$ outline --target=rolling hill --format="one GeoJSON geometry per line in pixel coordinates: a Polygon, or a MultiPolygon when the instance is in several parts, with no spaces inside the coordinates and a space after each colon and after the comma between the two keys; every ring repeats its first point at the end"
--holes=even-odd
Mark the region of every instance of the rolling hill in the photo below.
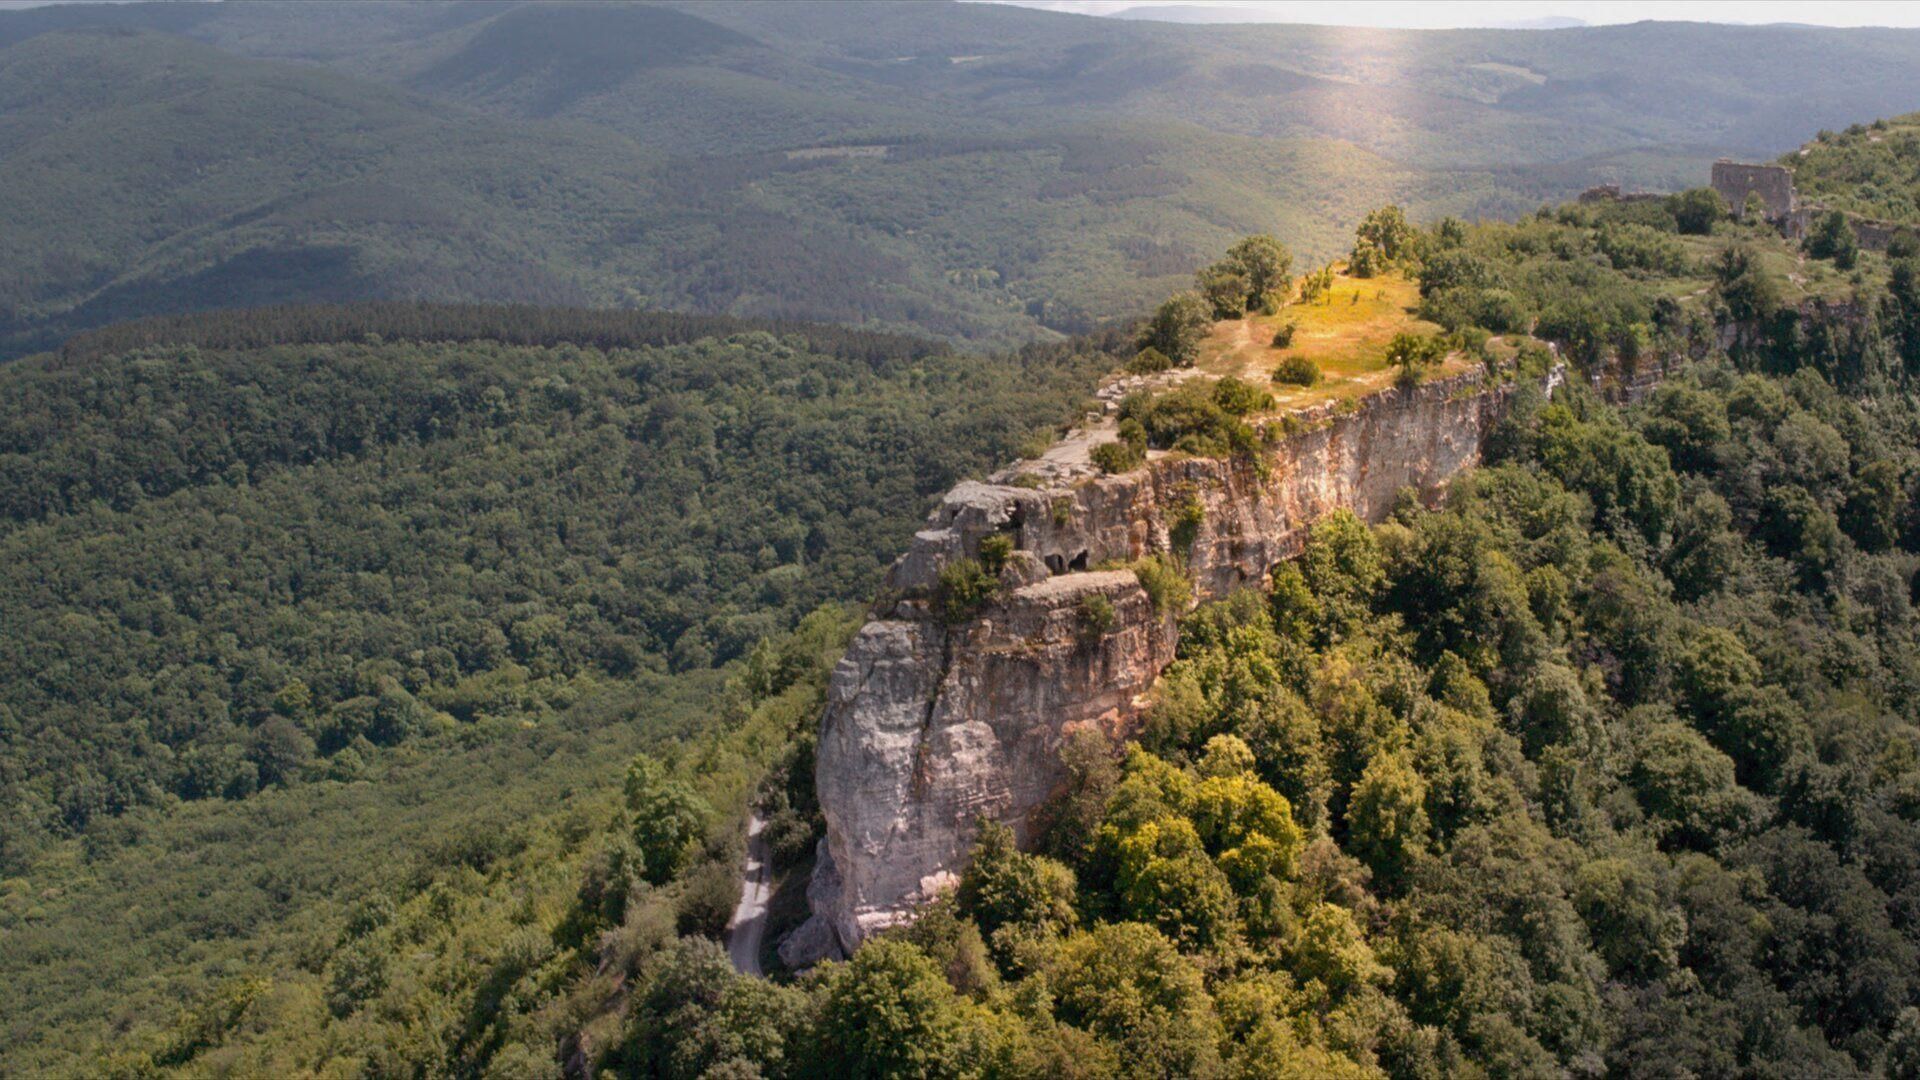
{"type": "Polygon", "coordinates": [[[1550,31],[1365,31],[1277,25],[1208,27],[1074,17],[985,4],[240,4],[66,5],[0,14],[0,180],[0,327],[14,352],[114,318],[260,301],[369,298],[540,300],[820,319],[998,345],[1084,330],[1175,288],[1201,253],[1249,230],[1275,231],[1309,262],[1332,257],[1366,209],[1396,199],[1416,218],[1512,216],[1606,178],[1655,188],[1694,184],[1717,154],[1774,156],[1817,128],[1909,109],[1920,97],[1920,34],[1668,24],[1550,31]],[[1779,71],[1819,72],[1802,86],[1779,71]]]}

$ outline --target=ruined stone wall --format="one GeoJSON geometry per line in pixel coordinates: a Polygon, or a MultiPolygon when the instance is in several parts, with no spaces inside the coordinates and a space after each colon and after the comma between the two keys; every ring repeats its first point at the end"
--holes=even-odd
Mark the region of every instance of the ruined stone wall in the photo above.
{"type": "Polygon", "coordinates": [[[1895,236],[1904,231],[1914,231],[1912,226],[1849,214],[1848,219],[1855,233],[1859,245],[1863,250],[1885,252],[1895,236]]]}
{"type": "Polygon", "coordinates": [[[1296,415],[1264,454],[1264,464],[1160,455],[1129,474],[1057,479],[1042,487],[1015,486],[1018,465],[987,483],[964,483],[950,491],[888,577],[886,594],[833,673],[818,748],[816,784],[827,827],[809,897],[814,917],[782,947],[792,965],[846,953],[874,931],[901,921],[953,880],[982,816],[1010,824],[1026,843],[1035,814],[1062,782],[1058,748],[1071,730],[1092,724],[1119,738],[1133,734],[1146,692],[1174,654],[1177,612],[1156,610],[1132,572],[1114,565],[1175,548],[1173,523],[1200,510],[1186,559],[1198,599],[1218,597],[1244,584],[1263,584],[1272,565],[1301,551],[1308,526],[1342,507],[1371,522],[1384,519],[1401,490],[1411,487],[1431,502],[1460,470],[1477,462],[1485,439],[1512,399],[1513,384],[1485,385],[1477,372],[1296,415]],[[981,539],[999,532],[1016,544],[996,600],[959,625],[943,624],[930,603],[941,567],[978,552],[981,539]],[[1115,613],[1109,628],[1091,633],[1082,612],[1092,595],[1104,598],[1115,613]]]}
{"type": "Polygon", "coordinates": [[[1737,163],[1723,160],[1713,163],[1710,184],[1726,201],[1732,212],[1737,216],[1741,213],[1749,194],[1758,193],[1766,204],[1768,220],[1780,221],[1792,214],[1797,205],[1791,171],[1784,166],[1737,163]]]}

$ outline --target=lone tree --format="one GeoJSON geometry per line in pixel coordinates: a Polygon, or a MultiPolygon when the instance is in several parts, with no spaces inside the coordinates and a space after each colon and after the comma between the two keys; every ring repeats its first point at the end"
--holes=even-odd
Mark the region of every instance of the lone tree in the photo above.
{"type": "Polygon", "coordinates": [[[1843,211],[1833,210],[1821,217],[1808,237],[1807,250],[1812,257],[1831,259],[1839,269],[1851,269],[1856,263],[1859,251],[1857,236],[1843,211]]]}
{"type": "Polygon", "coordinates": [[[1349,270],[1356,277],[1371,277],[1413,257],[1417,234],[1399,207],[1391,205],[1370,212],[1356,230],[1356,241],[1349,262],[1349,270]]]}
{"type": "Polygon", "coordinates": [[[1212,306],[1217,319],[1238,318],[1248,310],[1265,306],[1271,297],[1285,291],[1290,283],[1291,255],[1287,248],[1271,235],[1259,234],[1244,238],[1232,246],[1222,260],[1201,271],[1198,276],[1199,290],[1212,306]]]}
{"type": "Polygon", "coordinates": [[[1198,272],[1196,282],[1199,292],[1209,304],[1214,320],[1237,319],[1244,315],[1249,305],[1249,289],[1247,277],[1229,261],[1223,261],[1198,272]]]}
{"type": "Polygon", "coordinates": [[[1667,207],[1681,233],[1693,235],[1706,235],[1711,233],[1715,223],[1726,218],[1729,211],[1724,198],[1712,188],[1695,188],[1669,196],[1667,207]]]}
{"type": "Polygon", "coordinates": [[[1149,348],[1157,350],[1179,366],[1191,366],[1197,358],[1200,344],[1210,327],[1212,320],[1212,307],[1196,293],[1187,292],[1174,295],[1161,305],[1142,330],[1137,343],[1143,350],[1149,348]]]}
{"type": "Polygon", "coordinates": [[[1438,337],[1403,332],[1395,335],[1388,345],[1386,358],[1390,364],[1400,369],[1400,380],[1413,381],[1419,378],[1421,370],[1442,358],[1446,347],[1438,337]]]}
{"type": "Polygon", "coordinates": [[[1284,291],[1290,283],[1291,252],[1272,235],[1259,234],[1246,237],[1228,249],[1227,258],[1238,267],[1247,280],[1249,305],[1257,304],[1270,294],[1284,291]]]}

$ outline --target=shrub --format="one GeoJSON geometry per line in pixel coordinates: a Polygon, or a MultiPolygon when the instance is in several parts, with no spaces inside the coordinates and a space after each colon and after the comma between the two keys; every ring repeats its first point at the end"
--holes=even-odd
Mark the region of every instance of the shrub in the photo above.
{"type": "Polygon", "coordinates": [[[1389,344],[1386,359],[1392,365],[1400,369],[1398,382],[1403,387],[1417,383],[1422,375],[1424,368],[1436,362],[1445,355],[1445,345],[1439,338],[1403,332],[1395,335],[1389,344]]]}
{"type": "Polygon", "coordinates": [[[1138,352],[1127,364],[1125,369],[1128,374],[1152,374],[1168,370],[1174,366],[1174,361],[1158,349],[1149,345],[1138,352]]]}
{"type": "Polygon", "coordinates": [[[1277,328],[1272,339],[1272,346],[1276,348],[1285,348],[1290,347],[1298,331],[1298,321],[1290,321],[1277,328]]]}
{"type": "Polygon", "coordinates": [[[1134,562],[1131,567],[1142,589],[1146,593],[1153,608],[1159,614],[1176,613],[1184,609],[1192,594],[1192,582],[1169,556],[1157,554],[1134,562]]]}
{"type": "Polygon", "coordinates": [[[1233,455],[1254,456],[1259,448],[1257,435],[1252,427],[1238,417],[1241,410],[1251,411],[1269,406],[1272,398],[1235,378],[1211,384],[1203,380],[1191,380],[1157,395],[1142,393],[1128,396],[1120,405],[1123,431],[1129,419],[1138,423],[1152,446],[1201,456],[1222,457],[1233,455]]]}
{"type": "Polygon", "coordinates": [[[983,569],[987,573],[996,575],[1004,568],[1014,549],[1013,537],[1003,534],[997,533],[983,538],[979,545],[979,559],[983,569]]]}
{"type": "Polygon", "coordinates": [[[1718,192],[1710,188],[1695,188],[1669,197],[1668,206],[1682,233],[1697,235],[1706,235],[1712,232],[1714,224],[1728,216],[1728,209],[1724,199],[1718,192]]]}
{"type": "Polygon", "coordinates": [[[1212,394],[1213,402],[1227,413],[1234,416],[1243,416],[1272,406],[1273,400],[1270,395],[1235,377],[1227,376],[1215,383],[1212,394]]]}
{"type": "Polygon", "coordinates": [[[1144,448],[1125,441],[1117,440],[1095,445],[1090,452],[1091,461],[1103,472],[1110,475],[1128,472],[1140,466],[1145,460],[1144,448]]]}
{"type": "Polygon", "coordinates": [[[1851,269],[1856,263],[1859,249],[1856,234],[1843,211],[1835,210],[1823,216],[1815,226],[1806,242],[1807,253],[1814,257],[1832,260],[1838,269],[1851,269]]]}
{"type": "Polygon", "coordinates": [[[998,587],[998,580],[978,560],[967,558],[951,562],[940,570],[934,601],[936,609],[944,621],[950,624],[958,624],[969,620],[994,597],[998,587]]]}
{"type": "Polygon", "coordinates": [[[1205,518],[1205,508],[1196,497],[1188,495],[1173,508],[1169,518],[1169,538],[1175,549],[1183,558],[1190,552],[1192,545],[1205,518]]]}
{"type": "Polygon", "coordinates": [[[1273,382],[1306,387],[1316,385],[1321,379],[1321,373],[1317,365],[1303,356],[1293,355],[1284,358],[1275,368],[1272,375],[1273,382]]]}
{"type": "Polygon", "coordinates": [[[1078,622],[1081,636],[1088,640],[1096,640],[1106,635],[1116,621],[1115,609],[1110,599],[1105,594],[1091,593],[1082,597],[1078,606],[1078,622]]]}

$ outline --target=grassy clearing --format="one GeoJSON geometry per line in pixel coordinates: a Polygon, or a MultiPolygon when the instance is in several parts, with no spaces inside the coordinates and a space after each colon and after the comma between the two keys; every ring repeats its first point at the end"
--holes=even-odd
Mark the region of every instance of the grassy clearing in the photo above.
{"type": "MultiPolygon", "coordinates": [[[[1387,387],[1395,377],[1385,358],[1388,345],[1398,333],[1439,334],[1440,327],[1416,316],[1420,296],[1416,282],[1396,274],[1363,279],[1337,272],[1331,290],[1311,303],[1291,303],[1272,316],[1257,315],[1218,323],[1202,348],[1198,366],[1210,376],[1237,376],[1274,394],[1279,410],[1290,411],[1324,401],[1357,398],[1387,387]],[[1272,383],[1271,372],[1285,356],[1303,356],[1320,368],[1322,380],[1311,388],[1272,383]],[[1289,322],[1297,324],[1291,345],[1279,349],[1272,344],[1276,332],[1289,322]]],[[[1462,358],[1449,357],[1434,373],[1451,375],[1469,366],[1462,358]]]]}

